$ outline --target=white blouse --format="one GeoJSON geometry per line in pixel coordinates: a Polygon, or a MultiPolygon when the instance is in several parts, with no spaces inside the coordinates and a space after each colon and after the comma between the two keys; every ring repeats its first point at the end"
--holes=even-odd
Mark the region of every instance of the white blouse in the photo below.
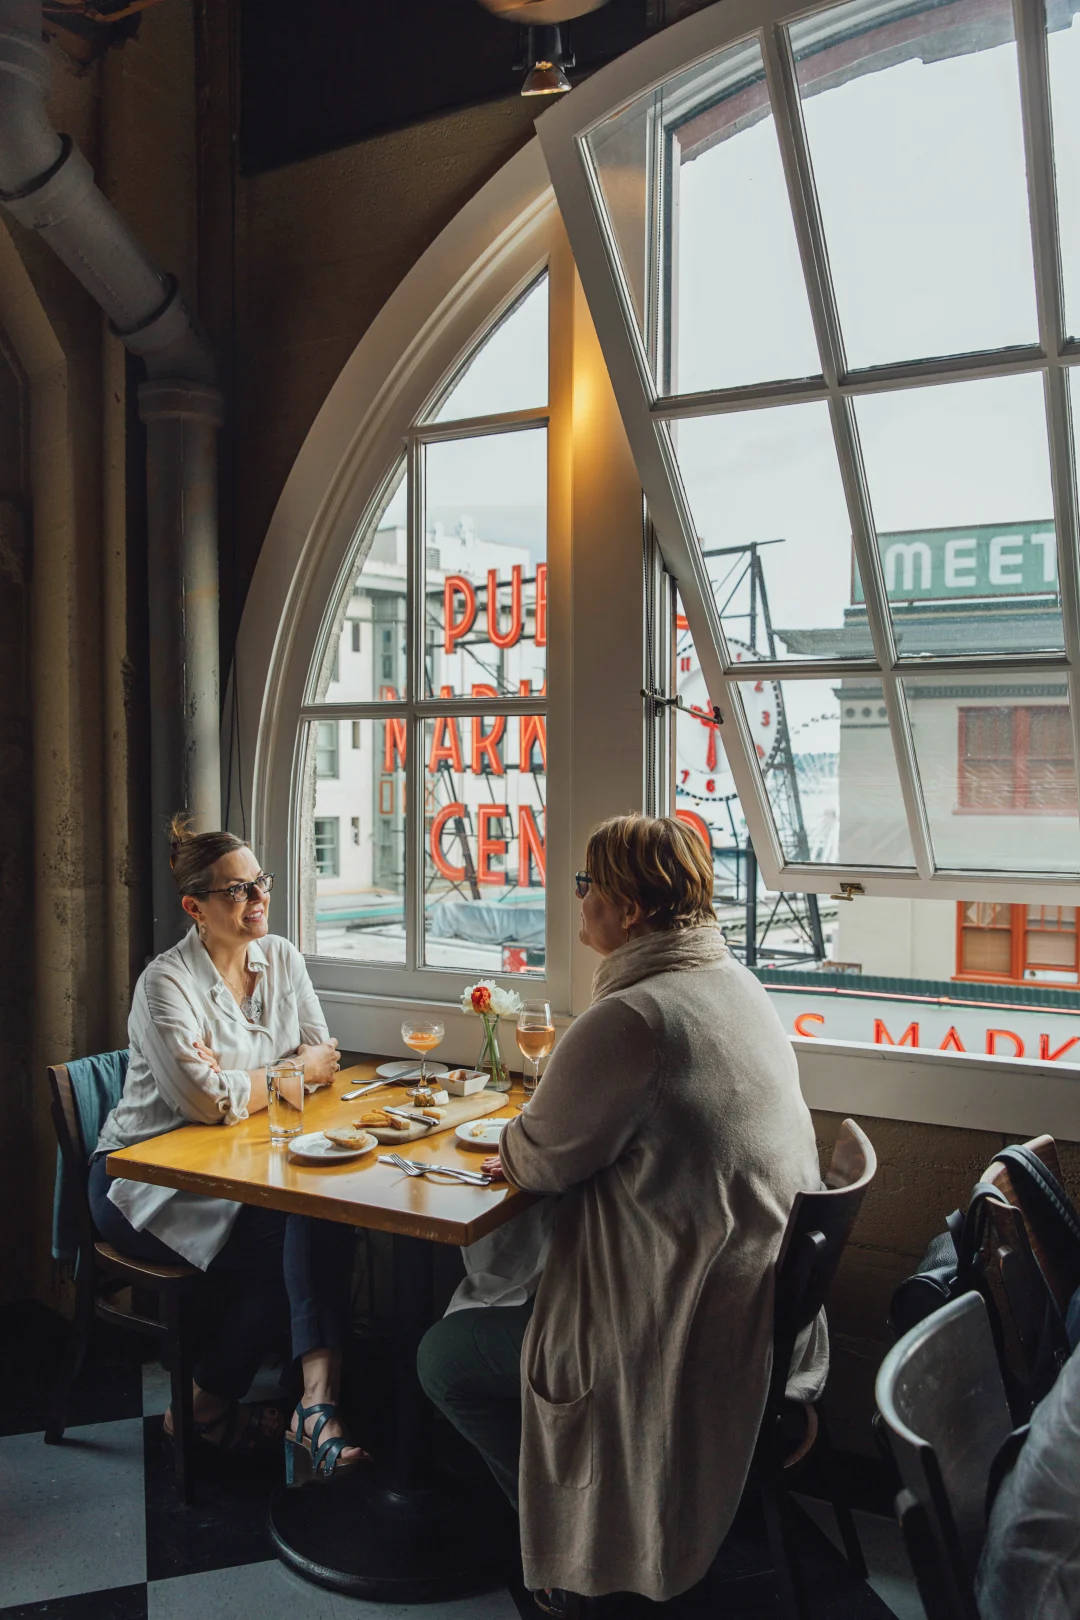
{"type": "MultiPolygon", "coordinates": [[[[252,1003],[259,1012],[259,1023],[245,1017],[193,928],[181,942],[153,959],[137,981],[129,1021],[129,1065],[123,1095],[104,1123],[95,1152],[114,1151],[190,1123],[231,1125],[248,1116],[249,1072],[295,1051],[301,1043],[317,1044],[328,1040],[328,1030],[301,953],[286,939],[271,934],[248,946],[247,968],[258,976],[252,1003]],[[219,1074],[195,1054],[194,1040],[207,1044],[221,1059],[219,1074]]],[[[137,1230],[148,1230],[193,1265],[205,1270],[224,1244],[241,1207],[238,1203],[116,1177],[108,1195],[137,1230]]]]}

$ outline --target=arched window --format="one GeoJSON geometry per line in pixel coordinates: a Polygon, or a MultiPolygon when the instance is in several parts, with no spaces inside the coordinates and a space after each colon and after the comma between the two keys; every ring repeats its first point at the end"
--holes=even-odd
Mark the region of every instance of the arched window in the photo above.
{"type": "Polygon", "coordinates": [[[546,966],[548,563],[547,549],[549,297],[545,270],[480,334],[450,378],[416,416],[372,518],[360,531],[340,589],[319,635],[300,723],[300,945],[310,955],[339,962],[544,979],[546,966]]]}
{"type": "Polygon", "coordinates": [[[578,941],[577,906],[569,880],[598,818],[640,804],[645,773],[641,710],[643,589],[641,490],[539,150],[533,142],[475,196],[410,272],[356,348],[308,435],[274,514],[245,607],[235,666],[231,796],[267,868],[279,872],[274,926],[300,943],[336,1034],[353,1049],[396,1049],[402,999],[439,1003],[460,1059],[473,1055],[474,1019],[450,1032],[464,985],[492,975],[528,994],[546,994],[562,1016],[587,1006],[594,963],[578,941]],[[572,769],[573,757],[594,760],[596,769],[572,769]]]}

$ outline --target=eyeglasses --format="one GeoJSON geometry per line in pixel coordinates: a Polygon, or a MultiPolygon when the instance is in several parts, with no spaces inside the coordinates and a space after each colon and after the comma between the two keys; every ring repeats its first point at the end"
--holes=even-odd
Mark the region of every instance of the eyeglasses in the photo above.
{"type": "Polygon", "coordinates": [[[256,878],[248,882],[239,881],[222,888],[201,890],[201,896],[217,894],[226,895],[235,904],[240,904],[250,897],[255,899],[259,893],[270,894],[274,883],[274,873],[260,872],[256,878]]]}
{"type": "Polygon", "coordinates": [[[587,895],[590,886],[593,881],[591,875],[586,872],[579,872],[574,875],[574,882],[576,895],[580,899],[584,899],[587,895]]]}

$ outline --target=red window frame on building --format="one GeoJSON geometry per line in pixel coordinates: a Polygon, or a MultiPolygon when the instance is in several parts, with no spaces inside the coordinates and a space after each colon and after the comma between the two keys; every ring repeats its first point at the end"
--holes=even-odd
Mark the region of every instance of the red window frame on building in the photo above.
{"type": "Polygon", "coordinates": [[[960,707],[959,712],[958,811],[980,814],[1076,814],[1077,799],[1068,705],[960,707]]]}
{"type": "Polygon", "coordinates": [[[956,979],[1031,985],[1037,975],[1041,984],[1059,983],[1062,987],[1075,988],[1080,981],[1080,938],[1077,931],[1077,909],[1071,907],[964,901],[957,903],[956,979]],[[1058,979],[1043,977],[1057,973],[1058,979]]]}

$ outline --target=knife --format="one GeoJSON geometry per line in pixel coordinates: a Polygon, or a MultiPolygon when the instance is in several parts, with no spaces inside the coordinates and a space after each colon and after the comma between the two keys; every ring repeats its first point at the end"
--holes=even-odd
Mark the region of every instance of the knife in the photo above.
{"type": "Polygon", "coordinates": [[[351,1101],[371,1091],[384,1087],[388,1082],[379,1079],[342,1094],[340,1100],[345,1101],[351,1101]]]}
{"type": "Polygon", "coordinates": [[[387,1114],[421,1124],[431,1128],[438,1122],[423,1114],[409,1110],[403,1107],[386,1106],[382,1111],[387,1114]]]}

